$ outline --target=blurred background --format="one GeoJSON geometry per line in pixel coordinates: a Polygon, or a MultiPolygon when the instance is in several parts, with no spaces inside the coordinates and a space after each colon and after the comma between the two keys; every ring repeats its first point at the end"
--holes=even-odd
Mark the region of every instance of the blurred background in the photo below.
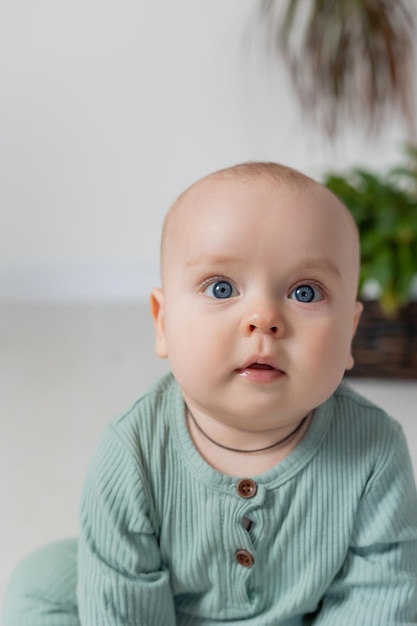
{"type": "MultiPolygon", "coordinates": [[[[353,193],[352,170],[370,173],[384,189],[401,157],[404,145],[414,139],[412,124],[400,107],[389,109],[375,130],[367,126],[369,102],[364,100],[363,113],[336,124],[318,115],[315,103],[299,93],[293,77],[303,67],[274,45],[281,36],[270,31],[278,18],[274,11],[278,4],[248,0],[160,0],[13,0],[0,3],[0,489],[2,505],[0,521],[0,603],[9,573],[20,558],[43,543],[78,533],[78,501],[88,459],[99,434],[107,421],[127,408],[169,365],[153,356],[153,330],[147,308],[148,290],[159,283],[159,237],[163,218],[171,202],[184,188],[208,172],[246,160],[271,160],[285,163],[332,185],[340,195],[353,193]],[[343,174],[342,182],[326,177],[335,171],[343,174]]],[[[348,379],[353,386],[385,408],[401,422],[409,439],[413,462],[417,469],[416,383],[414,369],[415,314],[407,314],[406,362],[388,372],[368,371],[348,379]]],[[[367,225],[371,232],[386,232],[378,241],[376,276],[370,272],[368,288],[376,299],[387,276],[390,298],[386,308],[388,324],[401,317],[406,307],[414,306],[415,287],[410,287],[417,268],[413,254],[400,262],[400,274],[411,279],[398,287],[401,313],[392,308],[393,256],[383,247],[394,228],[392,220],[375,227],[369,208],[379,205],[368,194],[367,225]]],[[[404,201],[404,185],[400,181],[402,214],[400,227],[405,247],[415,250],[416,206],[413,188],[404,201]]],[[[392,359],[379,344],[363,356],[374,366],[392,359]]],[[[303,19],[291,24],[291,37],[301,42],[303,19]]],[[[409,51],[411,68],[415,68],[414,50],[409,51]]],[[[346,88],[357,101],[352,84],[346,88]]]]}

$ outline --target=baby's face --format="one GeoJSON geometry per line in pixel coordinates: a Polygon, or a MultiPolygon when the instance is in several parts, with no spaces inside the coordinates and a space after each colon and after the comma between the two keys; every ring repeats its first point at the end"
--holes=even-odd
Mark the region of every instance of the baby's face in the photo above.
{"type": "Polygon", "coordinates": [[[359,251],[355,229],[348,212],[318,184],[301,190],[271,181],[263,176],[247,179],[220,176],[206,179],[188,192],[170,217],[163,254],[163,290],[154,290],[152,299],[157,335],[157,354],[169,357],[172,370],[187,403],[195,415],[208,415],[225,423],[244,429],[258,432],[294,422],[325,401],[337,387],[346,368],[351,367],[350,344],[361,311],[356,296],[359,251]]]}

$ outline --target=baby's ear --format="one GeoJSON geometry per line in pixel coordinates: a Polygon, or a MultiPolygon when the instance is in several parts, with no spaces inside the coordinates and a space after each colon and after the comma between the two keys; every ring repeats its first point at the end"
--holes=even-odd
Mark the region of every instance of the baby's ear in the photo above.
{"type": "MultiPolygon", "coordinates": [[[[363,305],[361,302],[357,301],[355,304],[352,333],[352,341],[354,337],[359,323],[359,322],[363,309],[363,305]]],[[[354,365],[354,361],[353,356],[351,350],[347,360],[346,366],[346,370],[351,370],[354,365]]]]}
{"type": "Polygon", "coordinates": [[[165,333],[164,304],[164,298],[162,288],[155,288],[151,291],[150,298],[150,304],[151,312],[154,323],[156,341],[155,342],[155,353],[161,358],[167,358],[168,355],[167,351],[165,333]]]}

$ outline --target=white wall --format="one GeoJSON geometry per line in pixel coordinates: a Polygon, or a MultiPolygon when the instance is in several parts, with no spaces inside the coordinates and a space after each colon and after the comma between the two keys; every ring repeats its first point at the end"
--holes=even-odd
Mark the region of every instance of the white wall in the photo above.
{"type": "Polygon", "coordinates": [[[350,128],[334,147],[309,124],[300,112],[283,68],[268,57],[257,17],[257,3],[250,0],[15,0],[0,4],[0,299],[134,298],[142,296],[158,278],[158,242],[163,215],[173,198],[195,179],[215,169],[244,160],[261,159],[283,161],[319,178],[328,166],[362,163],[376,168],[397,158],[406,134],[400,125],[388,128],[379,141],[373,143],[358,129],[350,128]]]}

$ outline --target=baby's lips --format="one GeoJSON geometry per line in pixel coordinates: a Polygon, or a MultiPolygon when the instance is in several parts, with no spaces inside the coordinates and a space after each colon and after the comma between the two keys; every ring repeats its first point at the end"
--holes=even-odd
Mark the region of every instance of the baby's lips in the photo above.
{"type": "Polygon", "coordinates": [[[256,357],[248,360],[244,365],[240,367],[235,370],[236,373],[246,377],[253,373],[253,377],[258,373],[260,377],[263,371],[266,377],[268,372],[270,373],[270,378],[281,377],[285,372],[274,364],[271,359],[263,358],[260,357],[256,358],[256,357]]]}
{"type": "Polygon", "coordinates": [[[284,372],[277,365],[272,358],[265,356],[256,355],[252,355],[243,365],[235,370],[241,372],[249,369],[256,370],[275,370],[279,372],[284,372]]]}

